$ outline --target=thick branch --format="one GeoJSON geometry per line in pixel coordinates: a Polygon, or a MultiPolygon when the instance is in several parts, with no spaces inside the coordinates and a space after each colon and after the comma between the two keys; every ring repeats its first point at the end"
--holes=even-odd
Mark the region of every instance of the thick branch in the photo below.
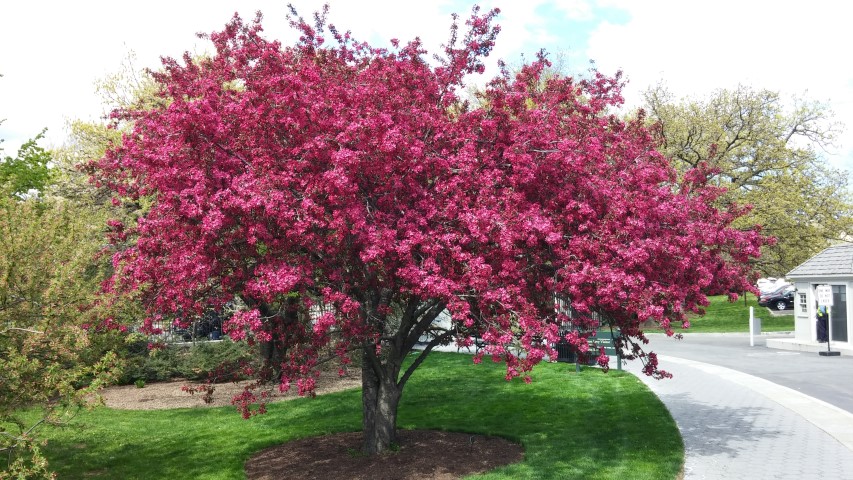
{"type": "Polygon", "coordinates": [[[445,306],[444,302],[436,302],[427,309],[419,309],[421,312],[420,319],[416,325],[410,331],[403,346],[406,351],[410,351],[417,342],[422,334],[427,331],[428,327],[433,323],[440,313],[444,310],[445,306]]]}
{"type": "Polygon", "coordinates": [[[367,341],[363,343],[362,349],[370,364],[370,366],[377,378],[382,378],[382,367],[381,362],[377,356],[374,347],[373,343],[367,341]]]}

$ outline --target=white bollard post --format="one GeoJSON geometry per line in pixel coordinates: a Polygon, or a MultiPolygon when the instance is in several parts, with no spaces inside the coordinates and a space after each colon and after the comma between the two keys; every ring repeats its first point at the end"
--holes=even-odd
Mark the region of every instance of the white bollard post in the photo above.
{"type": "Polygon", "coordinates": [[[750,341],[750,346],[754,348],[754,337],[755,331],[754,324],[755,320],[754,313],[754,307],[750,306],[749,309],[749,319],[750,341]]]}

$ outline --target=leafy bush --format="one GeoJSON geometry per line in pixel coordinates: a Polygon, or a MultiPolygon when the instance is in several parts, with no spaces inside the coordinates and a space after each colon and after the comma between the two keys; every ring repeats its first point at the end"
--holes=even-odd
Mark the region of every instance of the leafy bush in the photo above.
{"type": "Polygon", "coordinates": [[[172,348],[147,350],[143,353],[138,355],[132,355],[127,358],[127,363],[121,383],[126,384],[134,383],[138,378],[147,382],[165,381],[180,376],[178,366],[178,357],[176,349],[172,348]]]}
{"type": "Polygon", "coordinates": [[[215,379],[227,381],[233,377],[229,374],[239,371],[241,365],[247,362],[252,362],[256,360],[249,346],[243,342],[238,343],[227,340],[217,342],[203,342],[195,344],[186,350],[183,355],[179,355],[180,360],[179,365],[180,376],[193,380],[208,380],[212,375],[215,379]]]}
{"type": "Polygon", "coordinates": [[[231,380],[240,369],[240,365],[252,362],[256,359],[247,345],[226,340],[214,342],[200,342],[190,345],[170,345],[163,349],[148,349],[145,340],[137,340],[128,345],[125,368],[121,383],[130,384],[140,380],[147,382],[165,381],[178,378],[193,380],[205,380],[224,381],[231,380]]]}

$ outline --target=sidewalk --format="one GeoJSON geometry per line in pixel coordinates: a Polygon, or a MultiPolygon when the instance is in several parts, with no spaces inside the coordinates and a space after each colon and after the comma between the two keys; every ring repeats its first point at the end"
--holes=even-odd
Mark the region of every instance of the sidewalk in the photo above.
{"type": "Polygon", "coordinates": [[[837,480],[853,478],[853,414],[834,406],[791,389],[757,377],[727,368],[672,356],[660,356],[661,364],[674,375],[672,379],[657,381],[639,373],[641,365],[637,362],[626,362],[626,369],[635,374],[654,391],[669,409],[681,432],[685,446],[685,479],[783,479],[800,480],[806,478],[837,480]]]}

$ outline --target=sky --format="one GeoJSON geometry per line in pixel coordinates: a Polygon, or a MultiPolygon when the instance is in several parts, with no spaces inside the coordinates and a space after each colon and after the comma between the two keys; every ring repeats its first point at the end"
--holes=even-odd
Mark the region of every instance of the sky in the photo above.
{"type": "MultiPolygon", "coordinates": [[[[531,59],[540,48],[562,57],[565,68],[574,73],[587,71],[591,60],[600,71],[610,76],[620,69],[629,83],[624,91],[627,109],[641,105],[643,90],[662,82],[677,97],[705,98],[716,90],[744,85],[779,92],[790,106],[794,95],[826,104],[846,127],[833,146],[821,153],[832,166],[853,172],[853,62],[849,61],[853,38],[844,2],[819,0],[800,2],[749,0],[485,0],[478,3],[484,8],[500,7],[497,23],[503,28],[491,57],[518,64],[524,55],[531,59]]],[[[48,128],[43,147],[58,147],[65,141],[69,120],[96,120],[104,116],[103,105],[95,90],[95,82],[121,69],[122,63],[133,51],[137,68],[158,68],[160,56],[180,57],[184,52],[203,53],[211,49],[196,33],[220,30],[236,11],[246,20],[263,11],[265,33],[286,43],[296,39],[286,21],[287,0],[149,0],[145,2],[82,0],[74,2],[32,0],[3,2],[0,8],[0,109],[1,156],[14,155],[21,143],[48,128]]],[[[474,3],[457,0],[416,1],[392,0],[290,0],[302,16],[309,17],[325,3],[330,3],[330,23],[378,46],[386,46],[392,37],[404,41],[419,36],[432,53],[446,40],[453,11],[465,18],[474,3]]]]}

